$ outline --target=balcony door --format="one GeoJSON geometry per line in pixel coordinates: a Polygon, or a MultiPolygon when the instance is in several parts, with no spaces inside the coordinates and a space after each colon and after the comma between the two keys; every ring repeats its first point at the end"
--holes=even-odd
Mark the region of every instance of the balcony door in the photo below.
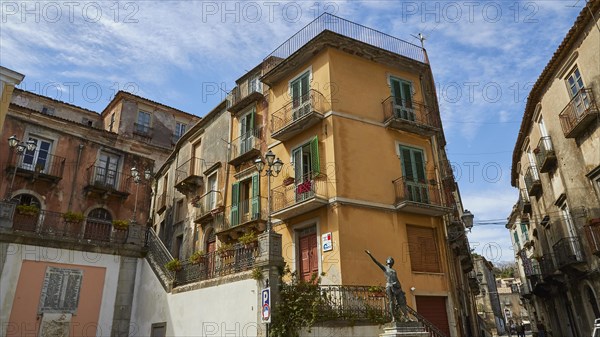
{"type": "Polygon", "coordinates": [[[320,167],[318,147],[318,140],[315,136],[310,142],[293,150],[292,155],[294,163],[295,181],[295,196],[296,202],[299,202],[314,196],[315,189],[314,188],[314,177],[319,174],[320,167]]]}
{"type": "Polygon", "coordinates": [[[578,118],[589,108],[590,102],[589,98],[587,94],[581,90],[585,88],[583,80],[581,76],[580,72],[577,67],[576,67],[567,79],[567,84],[569,88],[569,92],[572,99],[574,99],[575,111],[577,118],[578,118]]]}
{"type": "Polygon", "coordinates": [[[292,119],[295,120],[310,112],[310,94],[309,96],[310,88],[310,72],[306,72],[296,79],[290,83],[290,87],[292,99],[292,119]]]}
{"type": "Polygon", "coordinates": [[[217,173],[214,173],[208,177],[207,188],[208,193],[206,203],[207,208],[205,209],[208,211],[212,210],[216,208],[217,198],[216,194],[217,192],[217,173]]]}
{"type": "Polygon", "coordinates": [[[116,188],[118,176],[117,176],[119,164],[119,156],[106,152],[102,152],[98,160],[98,164],[96,168],[95,181],[96,184],[100,183],[105,186],[116,188]]]}
{"type": "Polygon", "coordinates": [[[419,149],[404,146],[400,146],[400,152],[402,171],[405,183],[405,190],[407,199],[414,202],[425,203],[429,203],[428,186],[425,171],[425,164],[423,151],[419,149]]]}
{"type": "Polygon", "coordinates": [[[252,149],[254,145],[254,134],[255,112],[254,107],[250,112],[246,113],[240,120],[240,151],[238,155],[244,154],[252,149]]]}
{"type": "Polygon", "coordinates": [[[232,201],[230,219],[230,224],[232,227],[252,220],[256,220],[260,218],[260,189],[259,185],[260,183],[258,174],[254,174],[251,178],[237,182],[232,185],[232,201]]]}
{"type": "Polygon", "coordinates": [[[48,173],[50,166],[50,155],[52,148],[52,141],[43,139],[39,137],[35,136],[28,139],[36,143],[36,149],[33,151],[26,150],[23,156],[23,160],[20,167],[27,170],[32,171],[43,173],[48,173]]]}
{"type": "Polygon", "coordinates": [[[397,78],[391,77],[390,81],[393,99],[393,105],[394,117],[403,119],[411,121],[415,121],[415,116],[412,99],[412,85],[410,82],[397,78]]]}

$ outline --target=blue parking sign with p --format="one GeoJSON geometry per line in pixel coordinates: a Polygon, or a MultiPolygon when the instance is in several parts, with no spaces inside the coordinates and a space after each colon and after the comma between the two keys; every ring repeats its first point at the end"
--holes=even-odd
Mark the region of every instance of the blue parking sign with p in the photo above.
{"type": "Polygon", "coordinates": [[[270,287],[267,287],[261,291],[261,299],[262,303],[261,308],[261,319],[263,323],[270,323],[271,321],[271,317],[270,296],[270,287]]]}

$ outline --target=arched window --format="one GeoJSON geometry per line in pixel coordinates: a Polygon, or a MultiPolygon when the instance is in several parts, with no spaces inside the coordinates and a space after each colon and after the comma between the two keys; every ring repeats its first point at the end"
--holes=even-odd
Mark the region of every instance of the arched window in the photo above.
{"type": "Polygon", "coordinates": [[[40,209],[41,209],[41,203],[35,196],[28,194],[23,193],[25,194],[19,194],[15,196],[12,200],[16,202],[19,205],[31,205],[35,206],[40,209]]]}
{"type": "Polygon", "coordinates": [[[95,208],[88,213],[85,231],[84,238],[89,239],[104,241],[110,241],[110,239],[112,228],[112,217],[109,211],[103,208],[95,208]]]}

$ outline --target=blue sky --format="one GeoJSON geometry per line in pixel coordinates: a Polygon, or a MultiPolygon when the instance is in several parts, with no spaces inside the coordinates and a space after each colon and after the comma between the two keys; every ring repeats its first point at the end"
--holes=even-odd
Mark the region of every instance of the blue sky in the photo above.
{"type": "Polygon", "coordinates": [[[122,89],[198,115],[203,115],[216,105],[233,86],[236,79],[255,66],[269,53],[309,22],[325,11],[414,43],[420,43],[412,36],[422,32],[435,78],[449,157],[455,167],[464,205],[475,214],[476,223],[470,236],[472,247],[493,261],[512,261],[513,257],[509,234],[503,225],[517,197],[517,191],[509,185],[511,157],[526,99],[530,89],[585,4],[584,0],[552,0],[548,1],[355,1],[244,2],[222,1],[20,2],[3,1],[1,5],[0,64],[25,74],[21,88],[101,112],[116,91],[122,89]]]}

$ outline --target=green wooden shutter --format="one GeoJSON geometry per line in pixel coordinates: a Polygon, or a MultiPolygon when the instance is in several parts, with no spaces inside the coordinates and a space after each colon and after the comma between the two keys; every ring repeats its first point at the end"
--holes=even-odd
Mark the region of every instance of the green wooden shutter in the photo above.
{"type": "Polygon", "coordinates": [[[252,176],[252,198],[251,200],[252,204],[251,208],[252,212],[252,219],[254,220],[260,218],[260,177],[258,173],[252,176]]]}
{"type": "Polygon", "coordinates": [[[404,101],[404,106],[408,108],[412,108],[412,91],[410,82],[408,82],[402,81],[401,86],[402,84],[402,97],[404,101]]]}
{"type": "Polygon", "coordinates": [[[315,176],[319,175],[320,171],[320,163],[318,147],[318,139],[316,136],[311,140],[310,144],[311,158],[311,165],[313,176],[315,176]]]}
{"type": "Polygon", "coordinates": [[[300,82],[301,87],[302,103],[306,102],[309,98],[309,94],[308,96],[309,90],[309,73],[307,73],[301,77],[300,82]]]}
{"type": "Polygon", "coordinates": [[[519,239],[517,231],[514,231],[513,234],[514,234],[515,244],[517,244],[520,249],[519,239]]]}
{"type": "Polygon", "coordinates": [[[426,182],[425,167],[425,165],[422,151],[413,149],[412,152],[414,159],[414,168],[416,173],[416,177],[418,182],[426,182]]]}
{"type": "Polygon", "coordinates": [[[401,159],[402,170],[403,178],[404,176],[406,181],[410,180],[410,181],[414,180],[414,175],[412,159],[410,148],[400,147],[401,159]]]}
{"type": "Polygon", "coordinates": [[[391,78],[392,96],[394,96],[395,105],[403,106],[402,99],[402,94],[401,85],[400,81],[394,78],[391,78]]]}
{"type": "Polygon", "coordinates": [[[232,186],[232,201],[231,208],[230,225],[233,226],[237,226],[239,223],[239,182],[235,182],[232,186]]]}
{"type": "MultiPolygon", "coordinates": [[[[257,109],[253,108],[251,113],[250,114],[250,121],[249,128],[250,130],[254,130],[255,126],[255,118],[256,110],[257,109]]],[[[255,134],[253,131],[253,135],[255,134]]]]}
{"type": "Polygon", "coordinates": [[[296,80],[297,81],[292,82],[291,86],[292,100],[293,103],[292,106],[294,108],[298,107],[300,104],[300,81],[296,80]]]}

